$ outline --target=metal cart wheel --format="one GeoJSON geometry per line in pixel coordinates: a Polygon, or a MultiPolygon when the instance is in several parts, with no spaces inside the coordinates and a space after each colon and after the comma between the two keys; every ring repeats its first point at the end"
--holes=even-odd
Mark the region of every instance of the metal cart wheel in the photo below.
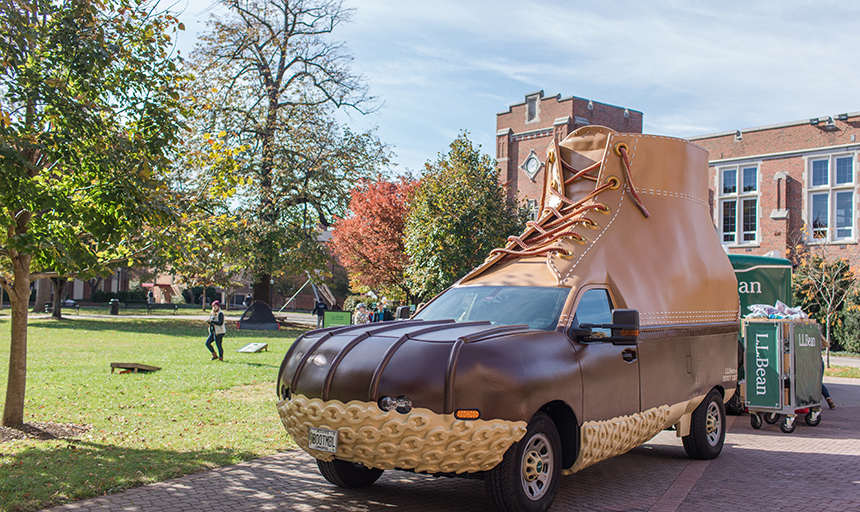
{"type": "Polygon", "coordinates": [[[756,429],[760,429],[761,428],[763,424],[761,416],[758,413],[754,412],[750,414],[750,421],[752,428],[756,429]]]}
{"type": "Polygon", "coordinates": [[[816,426],[820,424],[821,420],[821,411],[809,411],[805,416],[805,422],[810,426],[816,426]]]}
{"type": "Polygon", "coordinates": [[[780,419],[780,415],[777,413],[767,413],[764,417],[764,421],[769,424],[773,424],[777,423],[780,419]]]}
{"type": "Polygon", "coordinates": [[[782,432],[787,433],[791,433],[795,430],[796,426],[794,422],[795,417],[790,417],[786,416],[779,424],[779,427],[782,432]]]}

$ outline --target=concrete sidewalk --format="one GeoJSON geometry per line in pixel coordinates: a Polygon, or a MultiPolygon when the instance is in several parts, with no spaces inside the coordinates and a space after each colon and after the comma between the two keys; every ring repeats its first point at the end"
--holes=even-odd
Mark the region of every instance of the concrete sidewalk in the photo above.
{"type": "MultiPolygon", "coordinates": [[[[723,453],[713,461],[690,461],[674,432],[664,432],[631,452],[597,464],[574,475],[563,477],[552,511],[606,511],[699,512],[719,510],[760,511],[796,510],[809,507],[826,512],[860,511],[860,379],[825,378],[838,408],[824,411],[820,426],[810,427],[800,418],[793,434],[783,434],[776,425],[765,425],[760,431],[751,428],[748,415],[728,417],[729,428],[723,453]]],[[[481,480],[435,477],[388,470],[376,484],[362,489],[343,490],[328,483],[320,475],[312,458],[300,451],[290,451],[252,461],[50,509],[51,512],[70,511],[210,512],[319,510],[342,511],[491,511],[481,480]]]]}
{"type": "Polygon", "coordinates": [[[850,357],[834,356],[830,356],[830,364],[833,366],[839,366],[860,367],[860,357],[850,357]]]}

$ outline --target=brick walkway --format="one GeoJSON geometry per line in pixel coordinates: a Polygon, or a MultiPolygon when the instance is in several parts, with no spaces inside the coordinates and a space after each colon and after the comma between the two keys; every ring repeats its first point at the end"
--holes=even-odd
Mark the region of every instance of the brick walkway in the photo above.
{"type": "MultiPolygon", "coordinates": [[[[809,428],[801,418],[793,434],[783,434],[776,425],[766,425],[760,430],[751,429],[748,416],[728,417],[729,429],[722,455],[713,461],[691,461],[686,457],[680,439],[665,431],[645,445],[626,454],[595,465],[563,479],[552,511],[620,511],[689,512],[724,510],[759,512],[810,508],[822,512],[860,511],[860,379],[825,379],[838,408],[824,411],[820,426],[809,428]]],[[[229,467],[133,489],[126,492],[53,508],[51,512],[69,511],[212,512],[320,510],[339,511],[490,511],[481,480],[438,478],[401,472],[386,472],[373,487],[345,491],[330,485],[320,476],[312,459],[302,452],[287,452],[229,467]]]]}

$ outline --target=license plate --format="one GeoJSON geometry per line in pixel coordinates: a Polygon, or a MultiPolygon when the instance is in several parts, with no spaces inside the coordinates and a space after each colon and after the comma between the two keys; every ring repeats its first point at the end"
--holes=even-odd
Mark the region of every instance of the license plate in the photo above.
{"type": "Polygon", "coordinates": [[[309,444],[309,448],[312,449],[333,453],[337,453],[337,431],[318,428],[310,427],[308,436],[309,444]]]}

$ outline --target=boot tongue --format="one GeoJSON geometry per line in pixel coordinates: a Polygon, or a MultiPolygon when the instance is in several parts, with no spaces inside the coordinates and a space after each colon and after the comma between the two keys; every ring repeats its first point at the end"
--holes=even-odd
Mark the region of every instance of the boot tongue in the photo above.
{"type": "MultiPolygon", "coordinates": [[[[562,206],[562,200],[550,191],[550,187],[561,193],[573,201],[578,201],[594,190],[595,182],[584,177],[574,180],[567,185],[563,185],[565,181],[574,176],[576,172],[587,168],[603,160],[606,151],[609,135],[616,132],[610,128],[599,126],[585,126],[574,131],[558,144],[551,144],[548,150],[548,162],[552,161],[546,172],[541,204],[541,213],[545,207],[558,208],[562,206]]],[[[588,174],[596,177],[598,173],[598,168],[588,174]]]]}

